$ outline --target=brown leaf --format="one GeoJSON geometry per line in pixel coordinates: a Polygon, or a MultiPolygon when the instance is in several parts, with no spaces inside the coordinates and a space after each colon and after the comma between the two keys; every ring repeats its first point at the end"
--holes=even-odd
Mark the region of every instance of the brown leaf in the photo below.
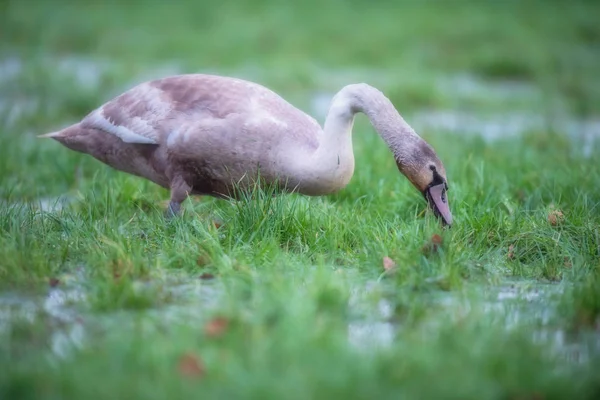
{"type": "Polygon", "coordinates": [[[515,245],[511,244],[508,249],[508,253],[507,256],[510,260],[514,259],[514,246],[515,245]]]}
{"type": "Polygon", "coordinates": [[[224,317],[216,317],[207,322],[204,328],[205,334],[209,337],[213,337],[213,338],[222,336],[226,331],[229,325],[229,320],[224,317]]]}
{"type": "Polygon", "coordinates": [[[203,280],[210,280],[215,278],[215,276],[213,274],[204,272],[206,273],[202,273],[199,278],[203,280]]]}
{"type": "Polygon", "coordinates": [[[196,355],[188,352],[182,355],[179,360],[178,365],[178,369],[180,374],[185,377],[190,378],[200,378],[204,376],[206,371],[203,363],[201,359],[196,355]]]}
{"type": "Polygon", "coordinates": [[[557,209],[553,210],[551,210],[548,214],[548,221],[551,225],[555,226],[561,223],[564,219],[564,215],[561,210],[557,209]]]}
{"type": "Polygon", "coordinates": [[[49,278],[49,283],[50,287],[54,288],[60,284],[60,280],[57,278],[51,277],[53,278],[49,278]]]}
{"type": "Polygon", "coordinates": [[[443,241],[442,237],[438,234],[433,234],[429,242],[428,242],[423,246],[422,251],[425,255],[435,253],[439,250],[442,245],[443,241]]]}
{"type": "Polygon", "coordinates": [[[396,262],[395,264],[394,260],[387,256],[386,256],[384,257],[383,258],[383,267],[385,271],[389,271],[395,268],[396,266],[396,262]]]}
{"type": "Polygon", "coordinates": [[[223,221],[219,219],[214,219],[212,222],[216,229],[218,229],[223,225],[223,221]]]}
{"type": "Polygon", "coordinates": [[[438,245],[438,246],[442,244],[442,238],[439,234],[435,234],[433,235],[432,236],[431,241],[434,245],[438,245]]]}

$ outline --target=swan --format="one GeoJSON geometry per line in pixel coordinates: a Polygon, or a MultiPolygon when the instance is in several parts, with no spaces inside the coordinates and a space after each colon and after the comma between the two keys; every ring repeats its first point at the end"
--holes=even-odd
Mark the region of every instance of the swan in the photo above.
{"type": "Polygon", "coordinates": [[[344,87],[334,96],[323,127],[314,119],[262,85],[237,78],[202,74],[185,74],[165,77],[139,84],[92,111],[79,122],[60,130],[39,136],[54,139],[71,150],[87,154],[118,170],[145,178],[171,191],[167,213],[171,216],[179,214],[182,202],[190,195],[207,195],[224,198],[235,198],[236,190],[248,190],[258,175],[265,184],[276,184],[286,192],[298,192],[305,195],[316,196],[331,194],[344,188],[353,176],[355,164],[352,139],[353,119],[358,112],[365,114],[394,155],[398,169],[423,195],[436,216],[446,225],[453,224],[447,196],[448,186],[444,166],[431,146],[417,134],[401,116],[387,97],[379,90],[365,83],[351,84],[344,87]]]}

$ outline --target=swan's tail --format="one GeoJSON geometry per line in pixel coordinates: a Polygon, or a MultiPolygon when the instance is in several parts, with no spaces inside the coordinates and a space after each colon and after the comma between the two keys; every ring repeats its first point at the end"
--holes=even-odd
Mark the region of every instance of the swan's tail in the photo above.
{"type": "Polygon", "coordinates": [[[81,130],[78,122],[65,128],[52,132],[36,136],[39,138],[51,138],[62,141],[58,139],[65,139],[70,137],[75,136],[81,133],[81,130]]]}
{"type": "Polygon", "coordinates": [[[40,135],[37,135],[38,138],[55,138],[60,136],[62,131],[54,131],[56,132],[52,132],[40,135]]]}
{"type": "Polygon", "coordinates": [[[38,138],[50,138],[75,151],[86,152],[90,143],[90,137],[86,133],[86,129],[81,129],[79,123],[77,123],[61,130],[56,131],[40,135],[38,135],[38,138]]]}

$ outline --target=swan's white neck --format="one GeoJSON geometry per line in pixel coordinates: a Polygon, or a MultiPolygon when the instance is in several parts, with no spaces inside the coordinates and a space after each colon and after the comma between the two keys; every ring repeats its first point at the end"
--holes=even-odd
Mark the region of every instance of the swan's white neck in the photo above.
{"type": "Polygon", "coordinates": [[[324,132],[321,138],[319,147],[310,158],[308,169],[314,179],[311,185],[312,189],[319,194],[331,193],[344,187],[350,180],[354,171],[354,158],[352,140],[352,130],[356,113],[361,112],[367,115],[375,129],[380,135],[393,153],[398,163],[409,158],[411,147],[422,140],[404,120],[396,110],[388,98],[378,90],[366,84],[353,84],[345,87],[337,93],[333,99],[323,128],[324,132]]]}

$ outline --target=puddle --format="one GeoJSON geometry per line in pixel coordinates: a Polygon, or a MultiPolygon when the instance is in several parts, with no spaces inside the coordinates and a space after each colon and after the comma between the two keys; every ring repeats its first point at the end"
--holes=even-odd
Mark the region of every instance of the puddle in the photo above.
{"type": "Polygon", "coordinates": [[[51,336],[51,346],[52,352],[60,357],[66,357],[73,348],[83,348],[85,336],[83,324],[77,313],[69,306],[77,302],[85,301],[85,297],[82,291],[77,289],[64,290],[60,289],[51,289],[48,295],[43,302],[43,310],[51,317],[60,322],[63,329],[55,331],[51,336]]]}
{"type": "Polygon", "coordinates": [[[82,291],[74,288],[64,289],[53,288],[49,290],[47,296],[28,296],[12,293],[5,293],[0,296],[0,332],[9,328],[14,319],[33,323],[42,315],[50,319],[55,327],[49,337],[49,342],[52,353],[60,357],[66,356],[73,347],[82,347],[84,342],[84,329],[77,312],[71,306],[86,299],[82,291]]]}
{"type": "MultiPolygon", "coordinates": [[[[477,286],[463,293],[445,292],[433,293],[426,296],[432,308],[436,306],[442,307],[422,322],[434,331],[443,323],[447,322],[446,317],[457,318],[480,315],[495,321],[500,321],[507,331],[527,327],[531,329],[534,342],[550,343],[553,350],[570,361],[582,363],[590,360],[592,354],[600,354],[600,335],[593,333],[582,334],[578,336],[569,335],[562,326],[557,310],[559,298],[564,292],[564,286],[559,284],[544,284],[536,282],[519,282],[498,287],[477,286]]],[[[348,326],[348,341],[358,349],[370,351],[391,346],[395,339],[397,333],[403,329],[402,322],[392,322],[394,305],[391,301],[381,297],[374,305],[369,300],[369,295],[377,291],[376,283],[368,283],[364,289],[353,291],[349,307],[357,317],[348,326]]]]}
{"type": "Polygon", "coordinates": [[[6,99],[0,98],[0,122],[6,127],[14,126],[17,121],[34,115],[40,108],[40,101],[37,99],[6,99]]]}
{"type": "Polygon", "coordinates": [[[516,98],[538,100],[542,98],[543,92],[535,85],[527,82],[506,80],[495,81],[485,80],[469,74],[457,74],[436,79],[435,86],[443,92],[447,92],[459,97],[476,97],[489,98],[501,100],[508,100],[516,98]]]}
{"type": "Polygon", "coordinates": [[[73,78],[74,82],[79,86],[85,89],[96,89],[100,87],[102,80],[102,76],[108,72],[112,68],[114,68],[114,64],[106,60],[99,60],[76,56],[67,56],[61,58],[54,62],[48,61],[49,64],[57,63],[56,69],[60,72],[73,78]]]}
{"type": "MultiPolygon", "coordinates": [[[[91,314],[86,310],[86,293],[82,283],[86,280],[79,274],[65,283],[61,282],[60,287],[50,288],[47,293],[34,296],[15,293],[0,293],[0,333],[10,328],[13,321],[18,320],[33,323],[39,318],[50,321],[47,327],[51,354],[60,358],[68,357],[72,350],[84,347],[90,330],[100,327],[105,330],[121,331],[135,322],[134,314],[159,321],[163,324],[185,321],[192,324],[196,321],[201,321],[206,312],[216,307],[222,299],[223,289],[217,282],[195,281],[170,285],[166,288],[174,298],[174,302],[167,305],[142,311],[136,310],[119,310],[114,312],[91,314]]],[[[140,286],[148,285],[140,282],[140,286]]]]}
{"type": "MultiPolygon", "coordinates": [[[[86,295],[81,283],[84,278],[74,277],[57,287],[49,289],[46,294],[32,297],[17,294],[5,293],[0,295],[0,332],[8,329],[15,318],[32,323],[42,316],[52,322],[47,327],[51,353],[59,358],[66,358],[73,350],[85,347],[89,331],[99,327],[104,331],[122,332],[142,317],[158,330],[162,326],[184,321],[189,324],[200,323],[207,312],[217,307],[223,300],[224,290],[217,281],[208,282],[197,280],[174,284],[164,283],[176,300],[166,305],[141,311],[118,310],[114,312],[91,314],[86,310],[86,295]]],[[[571,336],[555,322],[557,317],[557,297],[564,291],[562,285],[521,283],[497,287],[479,286],[466,292],[456,293],[442,292],[423,295],[432,307],[439,306],[423,323],[433,332],[450,318],[474,317],[481,315],[502,323],[509,330],[525,326],[532,330],[533,340],[551,344],[553,349],[570,361],[582,363],[590,360],[592,354],[600,354],[600,335],[593,334],[576,337],[571,336]]],[[[394,304],[377,293],[382,288],[375,282],[371,282],[364,287],[353,291],[349,306],[353,316],[347,327],[348,342],[359,350],[370,351],[390,347],[396,339],[396,334],[403,329],[402,322],[394,322],[394,304]]],[[[149,283],[139,283],[143,286],[149,283]]]]}
{"type": "Polygon", "coordinates": [[[9,213],[21,213],[25,214],[31,212],[31,210],[47,213],[59,213],[77,200],[74,196],[66,195],[51,197],[42,197],[38,199],[30,201],[11,201],[4,199],[0,199],[0,206],[6,207],[9,213]]]}
{"type": "Polygon", "coordinates": [[[0,60],[0,83],[8,81],[13,80],[18,77],[18,75],[22,72],[23,66],[21,59],[14,57],[8,57],[0,60]]]}
{"type": "Polygon", "coordinates": [[[599,333],[589,332],[578,334],[569,334],[563,327],[564,323],[561,319],[557,309],[560,297],[565,291],[565,286],[561,284],[554,284],[526,283],[523,287],[512,285],[498,288],[495,293],[482,306],[487,313],[498,315],[504,319],[507,330],[523,326],[533,327],[533,341],[538,342],[550,343],[556,351],[570,361],[580,363],[588,362],[592,355],[600,355],[600,337],[599,333]]]}
{"type": "Polygon", "coordinates": [[[67,206],[75,201],[75,198],[71,196],[60,196],[56,197],[45,197],[41,198],[35,202],[29,203],[41,211],[50,213],[62,211],[67,206]]]}
{"type": "Polygon", "coordinates": [[[375,306],[369,300],[369,296],[376,294],[379,288],[377,282],[368,282],[364,289],[356,288],[352,289],[349,305],[351,312],[355,316],[348,326],[348,339],[351,344],[357,348],[367,350],[372,350],[375,348],[384,348],[390,346],[393,342],[398,328],[390,320],[393,315],[393,306],[391,302],[385,299],[377,299],[375,306]]]}
{"type": "Polygon", "coordinates": [[[573,119],[567,116],[555,116],[552,122],[542,115],[519,112],[498,113],[490,115],[485,115],[459,111],[441,110],[422,110],[411,117],[411,124],[417,131],[436,130],[457,134],[478,135],[489,141],[518,136],[528,132],[553,130],[557,132],[564,133],[573,139],[583,140],[586,147],[590,148],[594,141],[600,139],[600,118],[592,119],[573,119]]]}
{"type": "Polygon", "coordinates": [[[372,351],[377,348],[385,348],[391,346],[394,340],[397,330],[392,323],[386,322],[354,322],[349,324],[348,329],[348,340],[353,346],[360,349],[372,351]]]}

